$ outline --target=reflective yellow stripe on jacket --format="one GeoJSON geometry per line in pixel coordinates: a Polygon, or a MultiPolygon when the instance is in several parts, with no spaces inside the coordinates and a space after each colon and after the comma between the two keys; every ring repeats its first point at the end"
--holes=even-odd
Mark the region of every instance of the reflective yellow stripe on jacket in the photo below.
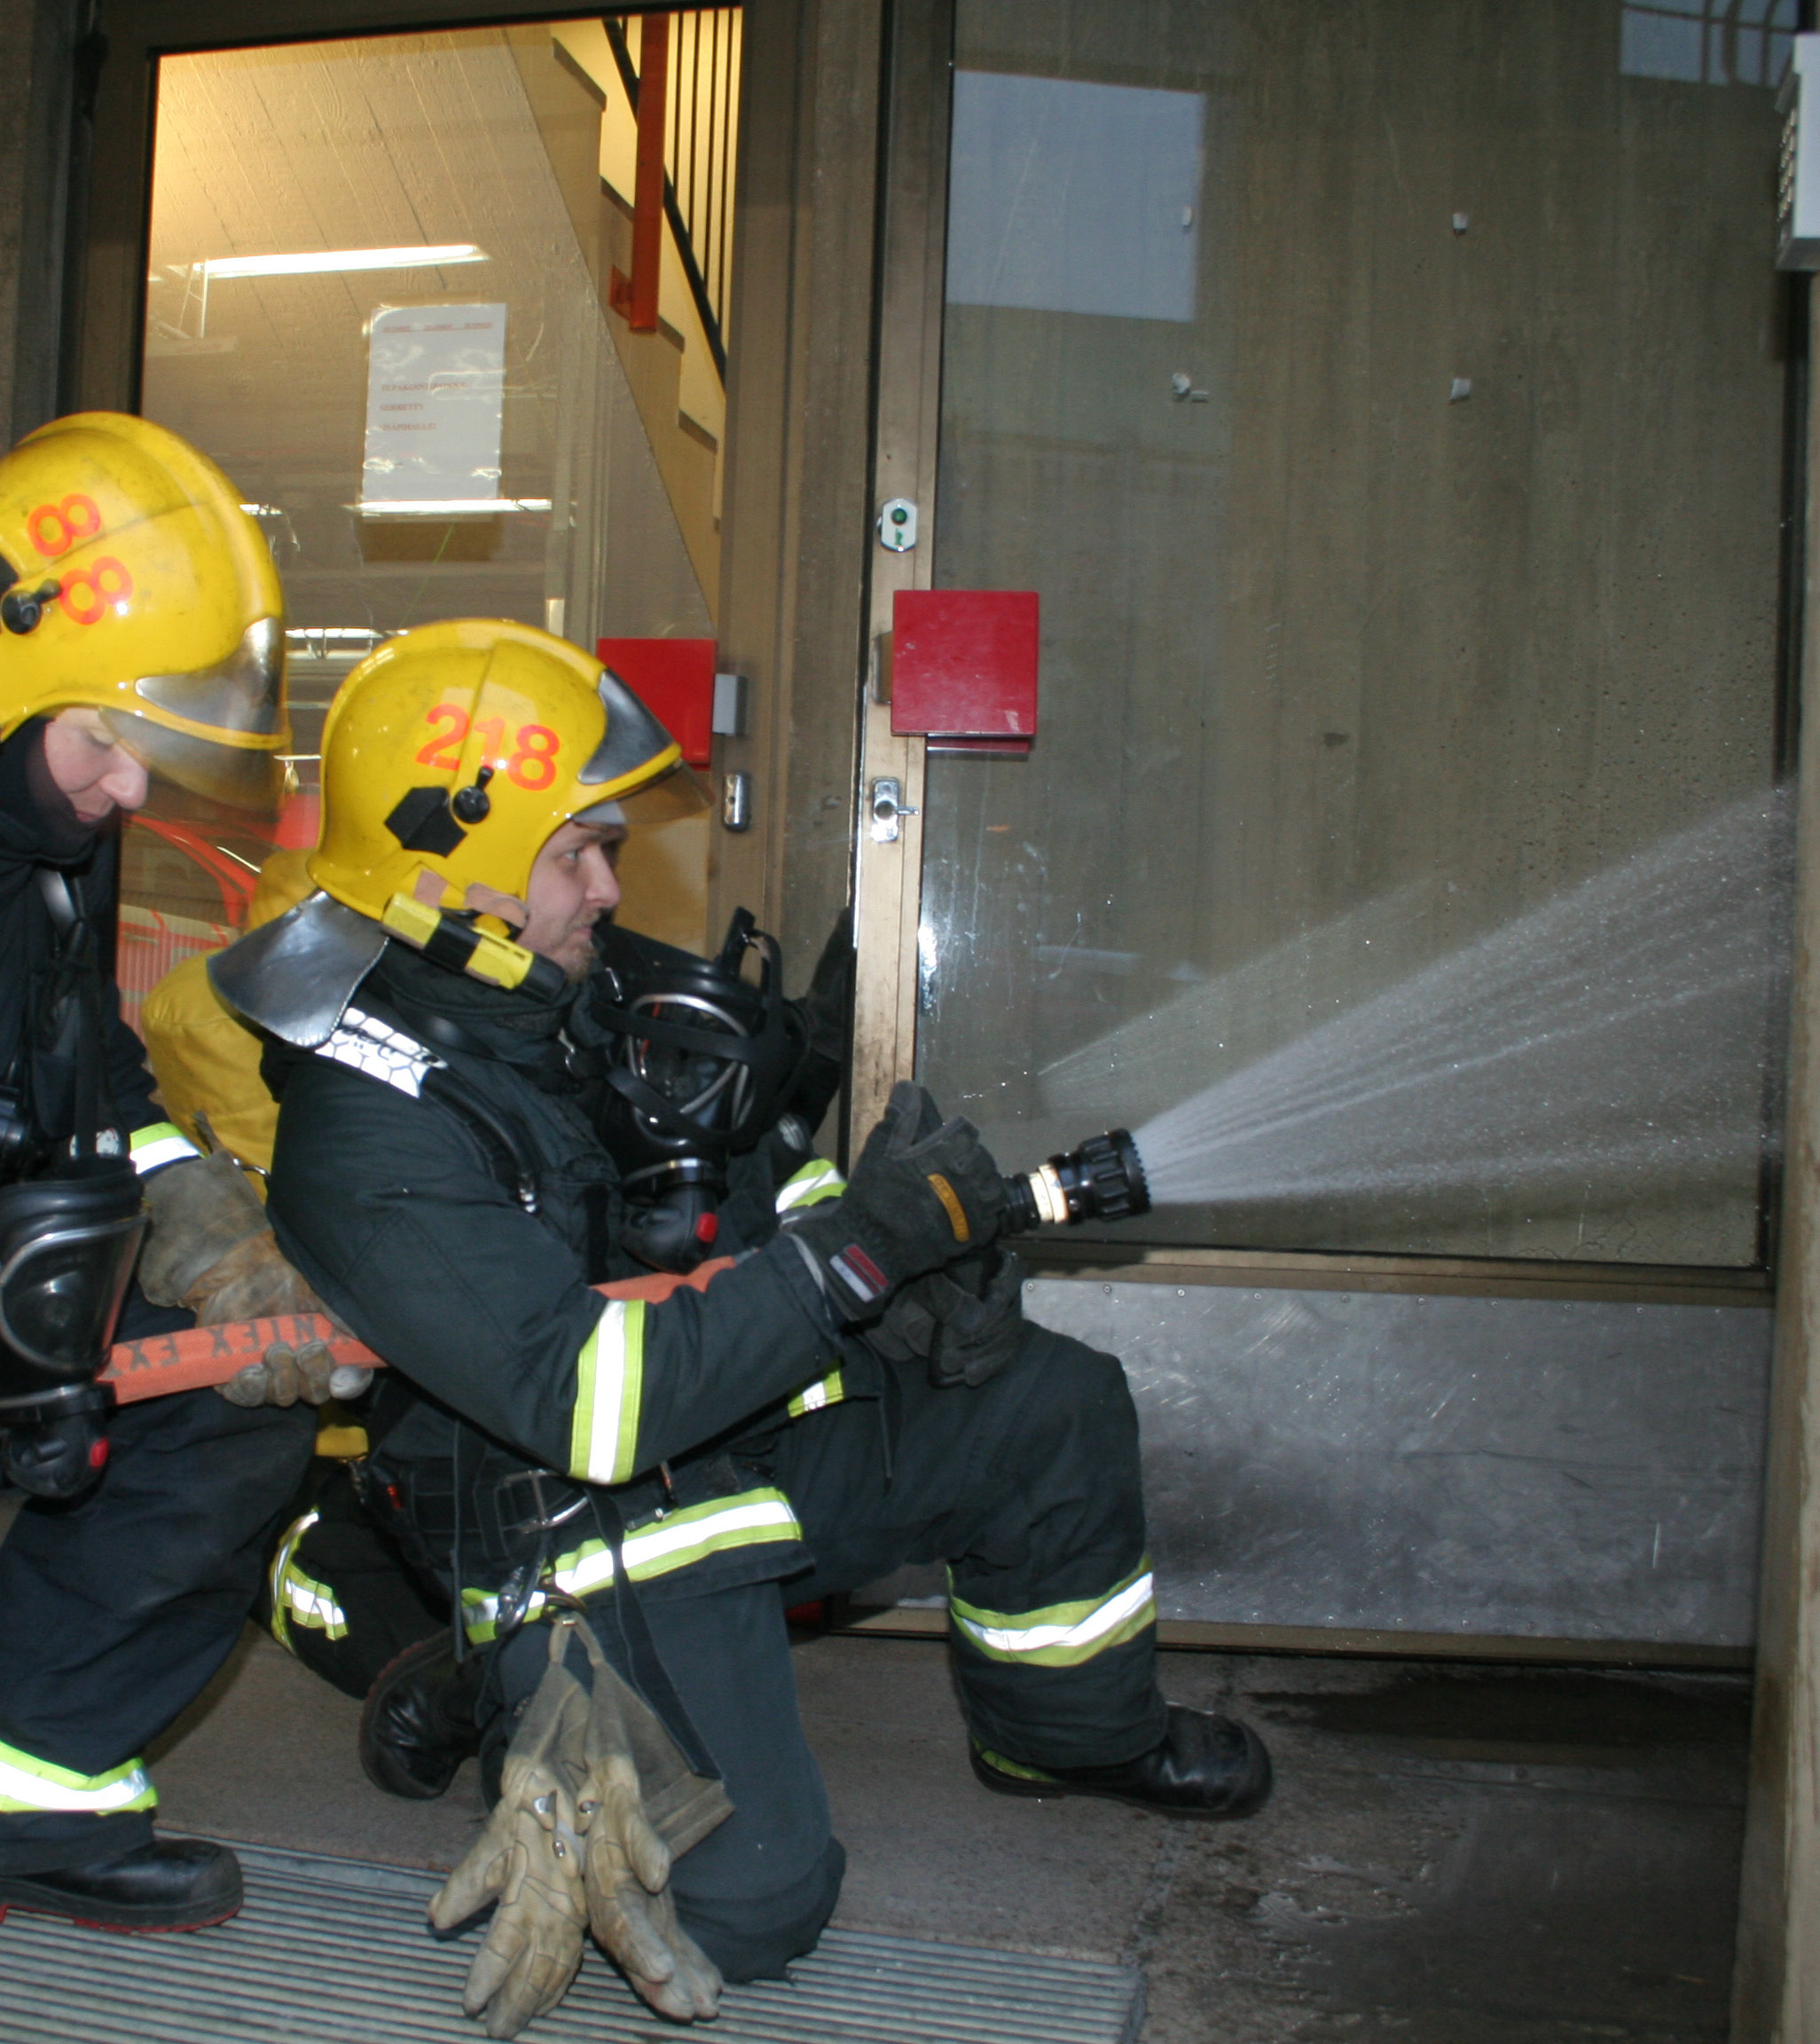
{"type": "Polygon", "coordinates": [[[326,1586],[306,1576],[294,1561],[295,1551],[305,1533],[318,1521],[319,1513],[312,1510],[294,1522],[281,1539],[273,1559],[270,1576],[272,1608],[270,1627],[276,1640],[288,1650],[294,1651],[289,1632],[293,1623],[324,1631],[330,1640],[344,1638],[349,1631],[345,1615],[326,1586]]]}
{"type": "Polygon", "coordinates": [[[828,1376],[812,1383],[788,1401],[788,1410],[790,1417],[798,1418],[843,1401],[845,1395],[843,1372],[837,1369],[828,1376]]]}
{"type": "Polygon", "coordinates": [[[780,1217],[826,1200],[840,1197],[847,1184],[836,1167],[826,1160],[813,1159],[792,1175],[776,1193],[775,1209],[780,1217]]]}
{"type": "Polygon", "coordinates": [[[142,1759],[136,1757],[102,1774],[87,1777],[0,1742],[0,1813],[46,1812],[112,1814],[151,1809],[156,1805],[156,1793],[142,1759]]]}
{"type": "Polygon", "coordinates": [[[569,1473],[577,1479],[605,1484],[624,1482],[636,1473],[637,1443],[642,1390],[646,1307],[643,1301],[608,1301],[579,1356],[569,1473]]]}
{"type": "Polygon", "coordinates": [[[132,1134],[129,1140],[129,1158],[135,1171],[141,1176],[170,1163],[199,1156],[197,1149],[174,1123],[169,1120],[154,1123],[132,1134]]]}
{"type": "MultiPolygon", "coordinates": [[[[777,1191],[774,1207],[781,1217],[842,1196],[847,1184],[835,1165],[819,1157],[805,1164],[777,1191]]],[[[794,1419],[841,1402],[845,1397],[842,1374],[839,1369],[807,1386],[788,1402],[788,1411],[794,1419]]]]}
{"type": "MultiPolygon", "coordinates": [[[[796,1541],[802,1529],[785,1495],[773,1487],[764,1487],[676,1511],[629,1534],[621,1545],[629,1577],[635,1582],[650,1580],[698,1562],[712,1553],[756,1545],[796,1541]]],[[[580,1598],[610,1584],[615,1571],[612,1550],[598,1538],[555,1559],[549,1573],[556,1590],[580,1598]]],[[[465,1625],[469,1639],[479,1644],[494,1637],[499,1601],[493,1593],[470,1588],[462,1590],[465,1625]]],[[[527,1616],[541,1616],[547,1600],[540,1590],[530,1599],[527,1616]]]]}
{"type": "Polygon", "coordinates": [[[974,1607],[950,1594],[951,1620],[963,1638],[988,1657],[1008,1663],[1054,1667],[1077,1665],[1132,1639],[1155,1622],[1154,1582],[1148,1556],[1135,1572],[1102,1596],[1020,1614],[1002,1614],[974,1607]]]}

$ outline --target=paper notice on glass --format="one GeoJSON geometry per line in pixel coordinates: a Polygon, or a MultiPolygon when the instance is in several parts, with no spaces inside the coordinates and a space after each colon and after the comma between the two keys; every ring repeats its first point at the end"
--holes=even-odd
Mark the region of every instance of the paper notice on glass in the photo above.
{"type": "Polygon", "coordinates": [[[945,295],[953,303],[1190,323],[1196,318],[1197,241],[1207,98],[1196,92],[1019,75],[957,70],[954,75],[945,295]]]}
{"type": "Polygon", "coordinates": [[[360,510],[367,516],[482,515],[499,507],[506,307],[506,303],[390,308],[376,312],[369,325],[369,379],[360,510]]]}

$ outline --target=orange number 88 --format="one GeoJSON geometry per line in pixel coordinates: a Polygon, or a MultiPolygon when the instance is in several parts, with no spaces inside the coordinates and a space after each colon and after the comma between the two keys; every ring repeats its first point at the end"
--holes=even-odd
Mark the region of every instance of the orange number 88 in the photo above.
{"type": "Polygon", "coordinates": [[[59,506],[43,505],[33,511],[27,519],[27,531],[35,548],[47,558],[58,557],[78,541],[96,537],[101,531],[101,515],[94,500],[86,495],[75,494],[66,497],[59,506]]]}
{"type": "Polygon", "coordinates": [[[98,622],[112,604],[132,594],[133,586],[131,576],[121,561],[110,556],[96,560],[88,568],[78,570],[64,577],[59,599],[67,616],[75,624],[86,625],[98,622]]]}

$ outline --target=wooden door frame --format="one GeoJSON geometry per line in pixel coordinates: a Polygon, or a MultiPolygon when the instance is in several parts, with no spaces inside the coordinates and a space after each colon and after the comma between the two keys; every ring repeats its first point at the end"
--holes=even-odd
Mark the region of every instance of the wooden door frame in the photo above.
{"type": "Polygon", "coordinates": [[[915,1064],[926,741],[891,732],[889,652],[896,592],[930,587],[935,550],[954,0],[898,0],[889,23],[883,128],[872,487],[867,536],[868,563],[867,656],[855,802],[854,897],[858,958],[848,1139],[856,1144],[876,1121],[896,1081],[914,1076],[915,1064]],[[871,526],[884,503],[904,498],[918,506],[918,537],[912,551],[888,552],[871,526]],[[902,806],[893,839],[874,840],[868,791],[887,777],[898,782],[902,806]]]}

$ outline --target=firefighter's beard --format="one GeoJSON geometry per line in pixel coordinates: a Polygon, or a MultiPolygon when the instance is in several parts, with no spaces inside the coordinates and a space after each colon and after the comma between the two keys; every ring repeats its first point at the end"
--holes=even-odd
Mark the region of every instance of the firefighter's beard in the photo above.
{"type": "Polygon", "coordinates": [[[594,957],[592,932],[596,917],[591,917],[586,928],[573,933],[553,956],[553,962],[559,965],[570,984],[578,986],[587,978],[594,957]]]}
{"type": "Polygon", "coordinates": [[[518,933],[518,940],[560,967],[569,983],[578,985],[586,979],[595,958],[592,931],[600,918],[600,911],[584,911],[558,933],[537,927],[534,920],[518,933]]]}

